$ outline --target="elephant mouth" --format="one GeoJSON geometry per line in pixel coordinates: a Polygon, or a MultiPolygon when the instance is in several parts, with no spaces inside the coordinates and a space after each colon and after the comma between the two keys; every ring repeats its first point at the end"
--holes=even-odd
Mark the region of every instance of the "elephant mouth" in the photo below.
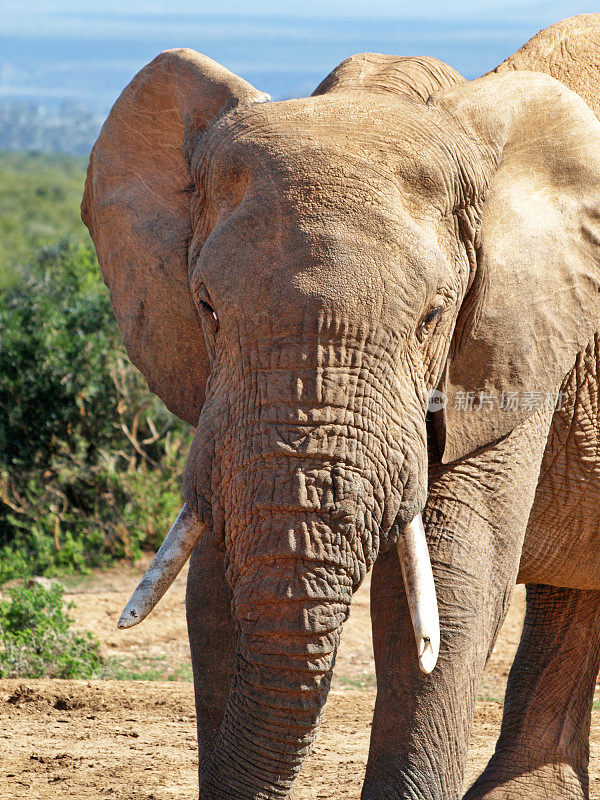
{"type": "MultiPolygon", "coordinates": [[[[440,642],[439,616],[433,576],[422,517],[419,512],[401,531],[397,541],[397,548],[415,639],[420,670],[426,674],[431,673],[437,661],[440,642]]],[[[185,503],[176,520],[124,609],[117,626],[121,629],[130,628],[140,623],[150,614],[182,569],[205,530],[205,524],[185,503]]]]}

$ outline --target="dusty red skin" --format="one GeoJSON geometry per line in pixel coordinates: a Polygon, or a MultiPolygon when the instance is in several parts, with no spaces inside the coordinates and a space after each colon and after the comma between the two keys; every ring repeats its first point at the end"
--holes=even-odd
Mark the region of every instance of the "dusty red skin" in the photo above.
{"type": "MultiPolygon", "coordinates": [[[[595,442],[597,423],[597,357],[582,355],[598,331],[600,304],[600,124],[583,99],[547,75],[515,70],[514,65],[558,76],[593,103],[598,79],[599,16],[589,14],[551,29],[494,74],[468,83],[441,61],[363,54],[341,64],[310,98],[272,103],[246,82],[194,51],[166,51],[140,72],[116,103],[92,153],[83,207],[129,354],[171,409],[197,427],[182,491],[189,506],[208,524],[189,571],[188,616],[197,696],[201,798],[285,798],[313,740],[328,690],[335,651],[353,592],[376,559],[373,612],[379,693],[363,798],[450,800],[459,796],[477,684],[508,603],[523,551],[522,576],[535,570],[535,583],[563,585],[568,621],[559,604],[540,602],[547,590],[532,588],[530,618],[514,676],[538,664],[536,691],[553,693],[566,720],[573,695],[588,709],[598,656],[581,653],[572,670],[551,676],[552,652],[539,653],[559,627],[573,640],[598,623],[594,595],[580,600],[577,570],[569,570],[570,531],[554,522],[565,505],[576,512],[582,501],[582,483],[569,481],[565,463],[573,464],[600,497],[595,442]],[[440,606],[442,638],[439,666],[428,678],[418,670],[395,558],[386,553],[404,524],[423,508],[440,606]],[[549,405],[524,402],[523,393],[555,394],[564,382],[576,426],[557,436],[564,419],[549,405]],[[442,388],[450,402],[429,426],[426,422],[427,391],[442,388]],[[502,392],[522,396],[517,406],[499,402],[502,392]],[[481,392],[496,402],[458,403],[481,392]],[[532,520],[547,519],[547,528],[526,525],[533,507],[532,520]],[[532,629],[548,630],[538,647],[532,629]]],[[[545,720],[528,713],[516,676],[501,742],[510,752],[511,776],[500,754],[468,797],[546,797],[585,798],[586,749],[575,745],[578,726],[564,724],[562,741],[537,735],[545,720]],[[529,774],[533,741],[538,765],[567,764],[529,774]],[[517,736],[515,719],[526,720],[527,736],[517,736]]],[[[585,589],[598,589],[598,533],[585,529],[590,544],[585,589]]]]}

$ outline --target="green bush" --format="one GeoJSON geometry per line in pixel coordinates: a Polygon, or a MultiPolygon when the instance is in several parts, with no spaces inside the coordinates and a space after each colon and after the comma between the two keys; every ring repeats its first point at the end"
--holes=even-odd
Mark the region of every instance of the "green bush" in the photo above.
{"type": "Polygon", "coordinates": [[[0,678],[89,678],[98,677],[104,664],[97,639],[90,632],[76,633],[70,630],[73,619],[64,611],[63,590],[58,584],[48,590],[38,584],[30,588],[14,588],[7,591],[8,599],[0,600],[0,678]]]}
{"type": "Polygon", "coordinates": [[[138,556],[142,548],[156,549],[180,506],[180,478],[189,440],[189,428],[175,419],[149,391],[140,373],[127,360],[91,246],[66,242],[55,248],[42,251],[16,283],[0,292],[0,584],[10,578],[78,570],[107,564],[115,558],[138,556]]]}
{"type": "Polygon", "coordinates": [[[79,215],[79,208],[83,191],[87,159],[58,154],[51,155],[33,152],[6,152],[0,152],[0,288],[5,288],[18,280],[17,266],[26,264],[31,258],[31,254],[43,247],[56,245],[58,241],[66,236],[77,241],[86,241],[88,237],[79,215]]]}

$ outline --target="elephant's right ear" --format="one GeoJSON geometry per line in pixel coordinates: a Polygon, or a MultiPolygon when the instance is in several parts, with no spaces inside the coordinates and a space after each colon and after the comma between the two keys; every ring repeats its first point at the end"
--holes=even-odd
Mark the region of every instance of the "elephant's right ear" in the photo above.
{"type": "Polygon", "coordinates": [[[89,229],[129,357],[143,373],[151,388],[177,416],[196,426],[204,398],[208,361],[202,331],[188,283],[188,248],[192,235],[191,202],[194,189],[188,161],[193,140],[223,113],[240,103],[261,102],[270,98],[207,57],[192,50],[170,50],[161,54],[136,75],[115,103],[90,156],[81,217],[89,229]]]}

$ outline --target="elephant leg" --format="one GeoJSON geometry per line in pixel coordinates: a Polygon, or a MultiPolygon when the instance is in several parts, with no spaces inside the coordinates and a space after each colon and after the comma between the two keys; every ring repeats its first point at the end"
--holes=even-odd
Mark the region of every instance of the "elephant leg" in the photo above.
{"type": "Polygon", "coordinates": [[[430,675],[420,673],[397,555],[393,550],[379,556],[373,572],[371,605],[378,691],[362,800],[457,800],[462,796],[464,768],[478,685],[509,604],[515,582],[527,521],[532,505],[552,411],[544,412],[489,449],[440,470],[431,483],[424,515],[439,607],[441,640],[438,664],[430,675]]]}
{"type": "Polygon", "coordinates": [[[520,800],[524,798],[551,798],[555,800],[582,800],[589,797],[588,784],[589,736],[591,711],[596,678],[600,665],[600,591],[558,588],[528,583],[526,617],[518,651],[509,675],[502,727],[495,753],[485,770],[466,795],[464,800],[520,800]]]}
{"type": "Polygon", "coordinates": [[[455,573],[432,559],[439,601],[441,637],[440,658],[432,674],[428,677],[420,673],[397,553],[392,550],[378,557],[372,576],[371,599],[374,650],[377,676],[377,694],[367,769],[362,800],[458,800],[463,794],[463,776],[478,684],[506,612],[514,583],[514,574],[504,568],[492,587],[489,575],[482,575],[471,583],[466,572],[484,558],[483,552],[472,553],[462,566],[455,565],[455,573]],[[490,614],[481,614],[486,599],[490,604],[490,614]],[[485,599],[478,587],[486,587],[490,594],[485,599]],[[456,583],[456,594],[452,590],[452,583],[456,583]]]}
{"type": "Polygon", "coordinates": [[[186,603],[187,623],[193,669],[199,757],[199,771],[201,778],[205,764],[210,758],[223,717],[234,672],[234,659],[237,635],[231,612],[231,593],[225,577],[225,556],[206,536],[201,538],[191,557],[187,584],[186,603]]]}

